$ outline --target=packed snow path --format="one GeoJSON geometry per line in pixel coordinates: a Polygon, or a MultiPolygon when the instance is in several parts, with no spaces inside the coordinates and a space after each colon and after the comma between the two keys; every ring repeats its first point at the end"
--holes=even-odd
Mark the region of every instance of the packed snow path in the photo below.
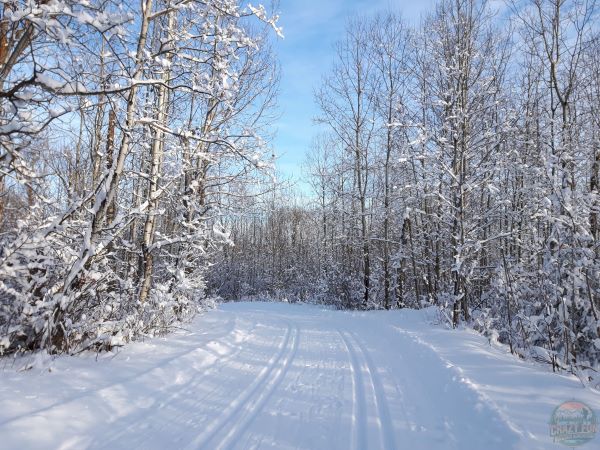
{"type": "Polygon", "coordinates": [[[548,422],[554,407],[566,400],[578,398],[599,412],[600,398],[597,391],[582,389],[576,378],[546,373],[541,367],[517,360],[501,347],[491,347],[485,338],[467,331],[453,331],[429,324],[434,313],[410,311],[356,313],[331,311],[309,306],[266,303],[230,303],[201,316],[184,329],[166,337],[129,345],[117,354],[61,358],[39,362],[25,373],[15,370],[28,359],[20,360],[0,372],[0,448],[212,449],[300,448],[309,449],[511,449],[559,448],[549,437],[548,422]]]}

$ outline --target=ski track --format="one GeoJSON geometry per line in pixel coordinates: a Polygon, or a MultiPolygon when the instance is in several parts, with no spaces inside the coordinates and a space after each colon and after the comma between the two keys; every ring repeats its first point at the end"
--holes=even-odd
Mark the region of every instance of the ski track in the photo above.
{"type": "Polygon", "coordinates": [[[363,368],[352,345],[347,337],[342,331],[338,330],[340,336],[344,343],[346,350],[349,354],[350,368],[352,375],[352,383],[353,389],[352,400],[352,408],[353,448],[357,450],[367,448],[367,429],[368,427],[366,413],[367,408],[365,394],[363,375],[363,368]]]}
{"type": "MultiPolygon", "coordinates": [[[[251,402],[262,395],[261,388],[272,389],[276,381],[268,379],[272,373],[276,371],[276,367],[281,359],[284,358],[284,366],[289,363],[289,359],[285,359],[284,356],[289,350],[290,335],[295,334],[291,339],[296,343],[297,330],[292,332],[292,326],[288,323],[283,341],[279,347],[277,354],[270,358],[267,364],[260,372],[255,380],[248,388],[243,391],[241,395],[234,399],[218,418],[208,425],[204,431],[185,447],[186,449],[207,448],[222,448],[227,442],[232,434],[235,434],[244,426],[232,421],[237,417],[241,416],[243,421],[245,416],[251,417],[260,408],[258,404],[252,406],[251,402]],[[226,433],[224,440],[215,447],[208,445],[211,440],[218,438],[217,433],[222,430],[228,423],[232,426],[229,432],[223,431],[226,433]],[[244,411],[244,406],[248,406],[248,410],[244,411]]],[[[280,376],[283,372],[282,368],[278,373],[280,376]]],[[[293,346],[298,345],[294,342],[293,346]]]]}
{"type": "MultiPolygon", "coordinates": [[[[231,388],[237,387],[239,380],[223,374],[224,370],[241,370],[250,362],[261,361],[265,355],[257,348],[266,347],[272,343],[273,335],[268,333],[264,336],[254,334],[245,338],[233,352],[209,365],[204,372],[176,391],[170,397],[170,401],[162,402],[158,409],[150,412],[142,411],[139,418],[133,426],[129,426],[120,432],[120,437],[127,437],[127,448],[161,448],[157,444],[152,442],[155,437],[149,436],[144,432],[151,421],[154,431],[168,436],[173,431],[172,426],[177,424],[202,423],[206,420],[202,404],[210,404],[231,394],[231,388]],[[202,385],[208,381],[215,382],[211,375],[216,375],[219,382],[223,384],[224,388],[202,392],[202,385]],[[158,410],[173,406],[176,412],[169,414],[168,423],[160,423],[161,417],[154,418],[151,416],[159,416],[158,410]],[[250,345],[243,345],[248,341],[252,341],[250,345]],[[180,399],[178,403],[173,400],[180,399]]],[[[204,432],[185,448],[211,448],[199,441],[213,428],[220,429],[219,424],[224,419],[225,411],[206,426],[204,432]]],[[[119,442],[116,436],[108,440],[104,438],[93,444],[91,448],[112,448],[119,447],[119,442]]],[[[114,429],[111,423],[106,430],[107,434],[114,435],[114,429]]],[[[180,447],[184,446],[180,439],[176,439],[180,447]]],[[[244,397],[248,387],[239,397],[244,397]]],[[[288,339],[288,331],[283,339],[288,339]]],[[[232,404],[240,401],[238,397],[232,404]]]]}
{"type": "MultiPolygon", "coordinates": [[[[90,446],[93,448],[113,448],[118,445],[119,439],[128,434],[132,434],[144,428],[147,423],[160,413],[162,409],[177,405],[177,400],[185,398],[194,395],[198,387],[203,380],[203,376],[215,372],[219,367],[227,364],[244,351],[244,343],[257,335],[249,333],[243,340],[233,347],[229,353],[221,357],[205,367],[204,372],[195,377],[192,377],[190,381],[176,389],[159,403],[158,407],[151,411],[141,411],[137,420],[130,424],[125,428],[117,432],[106,430],[110,438],[104,439],[96,445],[90,446]]],[[[136,442],[136,447],[143,448],[148,441],[152,439],[152,436],[148,436],[144,433],[140,433],[141,442],[136,442]]],[[[227,346],[226,342],[221,341],[220,344],[227,346]]],[[[256,325],[251,329],[254,330],[256,325]]],[[[181,415],[176,416],[181,418],[181,415]]]]}
{"type": "Polygon", "coordinates": [[[375,405],[377,414],[375,414],[379,429],[382,448],[391,450],[395,448],[393,433],[394,427],[391,418],[385,392],[376,367],[373,363],[368,351],[365,348],[356,335],[356,333],[351,332],[345,333],[346,337],[355,344],[350,343],[349,347],[354,355],[355,361],[358,360],[360,365],[360,370],[367,375],[368,382],[366,384],[372,393],[372,398],[375,405]]]}
{"type": "Polygon", "coordinates": [[[212,447],[218,449],[229,448],[234,444],[236,440],[249,426],[259,413],[281,382],[288,371],[297,352],[299,343],[300,333],[299,329],[296,325],[293,332],[292,343],[285,351],[285,356],[277,360],[277,368],[273,366],[264,380],[264,382],[259,383],[250,395],[250,400],[246,401],[246,408],[238,408],[235,412],[236,416],[230,416],[228,422],[234,424],[227,433],[224,438],[219,444],[212,447]]]}
{"type": "MultiPolygon", "coordinates": [[[[548,374],[539,374],[554,396],[529,407],[537,422],[523,423],[522,403],[510,396],[509,405],[515,405],[521,421],[515,421],[503,392],[533,391],[535,384],[512,389],[511,382],[494,388],[468,368],[497,363],[498,372],[509,362],[519,369],[519,361],[504,360],[470,335],[448,332],[449,344],[437,337],[436,346],[428,342],[444,332],[412,319],[404,323],[402,314],[342,312],[307,306],[263,303],[225,304],[190,323],[188,329],[163,338],[127,346],[109,361],[62,357],[53,361],[53,372],[0,372],[0,448],[5,449],[208,449],[348,449],[474,450],[543,449],[553,444],[546,431],[547,413],[560,399],[580,397],[576,382],[548,374]],[[468,365],[465,370],[452,360],[452,349],[471,338],[461,356],[468,365]],[[71,377],[82,374],[84,378],[71,387],[71,377]]],[[[600,401],[584,390],[586,401],[597,407],[600,401]]]]}

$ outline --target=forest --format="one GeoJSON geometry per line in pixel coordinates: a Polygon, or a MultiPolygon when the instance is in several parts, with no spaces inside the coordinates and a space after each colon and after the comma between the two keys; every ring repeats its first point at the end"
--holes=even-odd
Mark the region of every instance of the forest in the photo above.
{"type": "Polygon", "coordinates": [[[279,71],[272,44],[283,35],[277,9],[235,0],[0,0],[0,354],[9,355],[41,350],[56,354],[108,349],[141,337],[160,334],[220,300],[267,299],[315,303],[356,310],[436,307],[451,327],[469,326],[508,346],[511,352],[590,379],[598,369],[600,358],[600,18],[596,0],[441,0],[414,26],[394,12],[351,18],[336,47],[333,64],[316,91],[315,137],[303,170],[312,192],[302,196],[293,182],[278,176],[273,138],[279,71]]]}

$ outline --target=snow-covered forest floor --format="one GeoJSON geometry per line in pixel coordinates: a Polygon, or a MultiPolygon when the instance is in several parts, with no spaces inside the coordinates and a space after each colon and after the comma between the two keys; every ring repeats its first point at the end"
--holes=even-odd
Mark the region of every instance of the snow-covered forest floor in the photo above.
{"type": "Polygon", "coordinates": [[[278,448],[343,449],[354,448],[467,449],[554,448],[547,424],[555,407],[567,400],[577,399],[600,411],[600,392],[583,388],[575,377],[550,373],[544,367],[517,359],[501,346],[490,345],[484,337],[468,330],[448,330],[436,323],[435,310],[341,312],[312,306],[275,303],[229,303],[200,316],[180,330],[168,336],[127,345],[117,353],[91,354],[53,359],[30,356],[3,360],[0,375],[0,441],[2,448],[147,448],[278,448]]]}

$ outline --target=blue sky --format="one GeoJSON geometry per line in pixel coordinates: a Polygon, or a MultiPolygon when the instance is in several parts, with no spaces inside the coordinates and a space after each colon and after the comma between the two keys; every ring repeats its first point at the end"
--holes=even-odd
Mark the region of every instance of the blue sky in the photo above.
{"type": "Polygon", "coordinates": [[[313,92],[320,82],[322,76],[327,73],[334,59],[334,45],[343,35],[346,20],[354,15],[369,16],[388,10],[400,12],[407,22],[418,23],[421,14],[431,10],[434,0],[282,0],[279,7],[280,17],[279,25],[283,27],[285,38],[275,41],[274,48],[281,64],[282,74],[278,104],[282,115],[276,124],[277,134],[273,144],[277,155],[281,155],[277,164],[279,172],[285,177],[300,180],[298,187],[306,193],[307,188],[305,183],[301,181],[302,172],[301,167],[314,135],[318,132],[312,120],[318,113],[314,100],[313,92]]]}

